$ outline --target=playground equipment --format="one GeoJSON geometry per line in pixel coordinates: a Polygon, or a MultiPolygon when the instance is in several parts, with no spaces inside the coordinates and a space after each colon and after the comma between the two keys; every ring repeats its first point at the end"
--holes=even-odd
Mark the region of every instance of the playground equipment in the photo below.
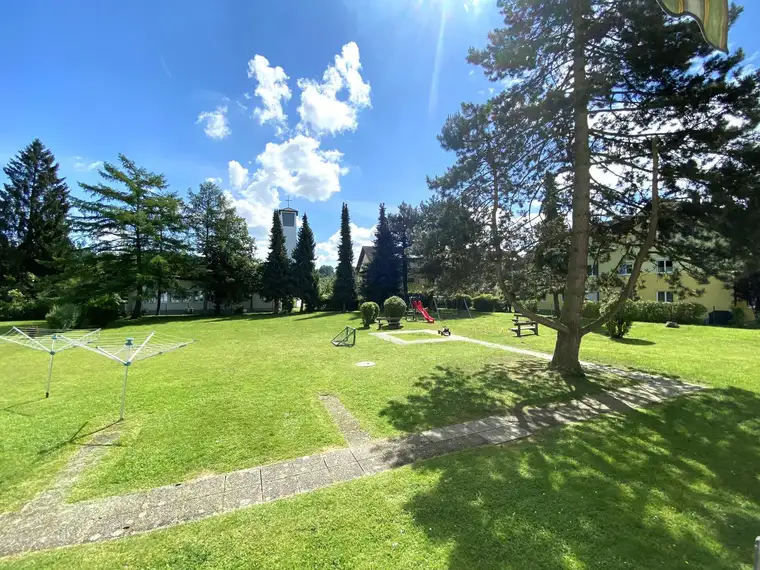
{"type": "Polygon", "coordinates": [[[138,333],[126,338],[123,334],[113,333],[106,335],[101,335],[96,342],[84,342],[75,340],[74,344],[81,347],[120,363],[124,366],[124,377],[122,389],[119,421],[123,420],[124,416],[128,375],[129,370],[133,362],[160,355],[196,342],[195,340],[185,340],[153,331],[148,333],[138,333]]]}
{"type": "Polygon", "coordinates": [[[433,307],[436,313],[438,320],[445,320],[445,317],[452,318],[472,317],[468,304],[465,298],[460,298],[450,299],[447,297],[433,297],[433,307]]]}
{"type": "Polygon", "coordinates": [[[410,303],[415,315],[415,320],[418,313],[427,323],[434,323],[435,319],[429,315],[429,314],[422,304],[421,300],[417,298],[411,298],[410,303]]]}
{"type": "Polygon", "coordinates": [[[70,348],[96,341],[99,337],[100,329],[90,330],[74,330],[46,329],[35,327],[14,327],[7,332],[0,336],[0,340],[35,350],[44,352],[50,355],[46,385],[45,398],[49,397],[55,354],[70,348]]]}
{"type": "Polygon", "coordinates": [[[356,329],[351,327],[346,326],[343,331],[334,337],[331,342],[334,346],[339,347],[341,346],[352,347],[355,345],[356,339],[356,329]]]}

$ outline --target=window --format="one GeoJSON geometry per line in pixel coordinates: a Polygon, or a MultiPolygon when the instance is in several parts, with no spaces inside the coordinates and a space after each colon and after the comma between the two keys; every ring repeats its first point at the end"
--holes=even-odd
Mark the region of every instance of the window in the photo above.
{"type": "Polygon", "coordinates": [[[203,292],[201,291],[195,291],[193,294],[193,300],[197,302],[202,302],[203,300],[203,292]]]}
{"type": "Polygon", "coordinates": [[[593,265],[587,265],[587,268],[588,276],[598,276],[599,274],[598,268],[598,264],[596,263],[591,264],[593,265]]]}
{"type": "Polygon", "coordinates": [[[591,301],[597,302],[600,300],[600,296],[599,292],[590,292],[585,295],[586,300],[591,301]]]}
{"type": "Polygon", "coordinates": [[[662,274],[673,273],[673,264],[672,260],[666,259],[664,260],[657,260],[657,273],[662,274]]]}
{"type": "Polygon", "coordinates": [[[295,213],[291,212],[281,212],[282,222],[283,227],[295,227],[295,213]]]}
{"type": "Polygon", "coordinates": [[[618,274],[625,276],[631,275],[633,271],[633,262],[627,261],[623,261],[618,268],[618,274]]]}
{"type": "Polygon", "coordinates": [[[661,303],[674,303],[674,297],[673,292],[669,291],[657,291],[657,301],[661,303]]]}

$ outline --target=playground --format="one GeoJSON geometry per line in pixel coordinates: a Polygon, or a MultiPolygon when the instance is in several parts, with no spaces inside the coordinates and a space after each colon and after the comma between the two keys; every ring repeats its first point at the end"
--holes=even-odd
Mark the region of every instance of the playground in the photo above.
{"type": "MultiPolygon", "coordinates": [[[[44,397],[50,355],[19,346],[1,345],[0,429],[4,435],[0,459],[0,514],[15,511],[52,485],[76,454],[97,450],[68,489],[67,503],[115,496],[342,449],[350,442],[375,441],[474,421],[529,405],[540,406],[567,401],[578,389],[545,369],[544,362],[527,354],[495,349],[491,344],[538,352],[551,351],[552,333],[517,338],[510,331],[512,314],[472,314],[472,318],[405,321],[400,344],[379,337],[376,328],[361,331],[359,314],[318,314],[281,317],[262,315],[223,319],[203,318],[147,319],[139,325],[108,329],[107,338],[145,340],[150,333],[197,342],[136,363],[130,370],[124,421],[118,422],[124,365],[77,346],[56,354],[49,399],[44,397]],[[329,341],[347,326],[356,329],[353,346],[335,346],[329,341]],[[448,340],[436,333],[443,325],[452,329],[448,340]]],[[[529,535],[535,531],[527,505],[551,498],[553,507],[586,514],[591,520],[617,518],[621,526],[606,529],[622,542],[634,514],[615,501],[581,499],[596,476],[618,478],[617,468],[645,492],[651,485],[672,492],[672,501],[700,500],[678,485],[684,477],[696,483],[696,474],[661,472],[657,481],[645,480],[646,464],[636,465],[620,455],[615,466],[603,467],[575,446],[584,441],[606,454],[633,447],[642,458],[659,445],[672,446],[680,455],[722,471],[725,494],[706,519],[677,519],[673,525],[697,525],[702,535],[712,533],[710,520],[737,509],[760,514],[757,501],[739,507],[744,477],[758,453],[756,432],[760,403],[752,353],[753,331],[712,329],[708,351],[704,327],[683,327],[677,331],[643,324],[634,329],[635,343],[616,343],[594,334],[585,341],[583,359],[677,376],[708,385],[731,388],[686,397],[625,420],[610,418],[560,430],[518,446],[512,453],[494,447],[444,457],[303,496],[143,536],[91,546],[80,562],[78,549],[35,555],[14,562],[23,566],[119,567],[134,541],[153,545],[155,559],[139,558],[137,564],[192,567],[171,557],[206,535],[246,532],[250,546],[264,552],[274,547],[289,567],[305,563],[292,540],[306,540],[298,521],[318,530],[324,541],[339,541],[317,556],[323,563],[338,552],[355,559],[357,547],[373,554],[370,559],[394,566],[413,566],[421,560],[439,560],[439,567],[455,552],[437,547],[436,532],[449,537],[470,564],[500,555],[501,539],[479,552],[467,550],[468,537],[442,522],[466,521],[477,537],[489,536],[468,510],[467,490],[486,493],[485,511],[497,518],[505,516],[505,502],[511,504],[529,535]],[[724,470],[698,442],[701,422],[711,413],[711,422],[733,438],[732,450],[743,456],[742,466],[728,460],[724,470]],[[528,474],[549,477],[554,468],[540,463],[538,453],[551,454],[551,463],[578,461],[590,478],[581,486],[556,482],[533,489],[528,474]],[[728,345],[736,356],[730,369],[708,365],[728,345]],[[355,547],[345,523],[368,531],[355,547]],[[513,487],[489,485],[488,477],[514,480],[513,487]],[[383,530],[380,543],[370,540],[372,524],[383,530]],[[390,530],[381,520],[384,516],[400,522],[390,530]],[[349,514],[353,510],[366,514],[364,523],[349,514]],[[385,495],[398,496],[401,502],[385,503],[385,495]],[[561,495],[548,491],[555,485],[565,489],[561,495]],[[405,552],[390,546],[407,544],[405,552]],[[733,411],[724,420],[721,409],[733,411]]],[[[592,370],[583,391],[629,389],[633,380],[602,370],[592,370]]],[[[653,526],[647,562],[673,563],[669,534],[653,526]]],[[[263,555],[215,544],[212,556],[223,561],[233,552],[258,560],[263,555]]],[[[560,515],[540,522],[566,535],[574,525],[560,515]]],[[[664,516],[676,503],[660,498],[653,511],[664,516]]],[[[217,567],[235,567],[235,557],[217,567]]],[[[708,552],[695,559],[714,562],[708,552]]],[[[692,550],[696,545],[686,540],[681,547],[692,550]]]]}

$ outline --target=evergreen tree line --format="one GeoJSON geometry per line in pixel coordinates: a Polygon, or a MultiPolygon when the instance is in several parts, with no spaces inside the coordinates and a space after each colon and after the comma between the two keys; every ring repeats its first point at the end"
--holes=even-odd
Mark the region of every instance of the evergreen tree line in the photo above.
{"type": "MultiPolygon", "coordinates": [[[[115,318],[126,300],[131,301],[131,318],[142,316],[145,299],[156,299],[156,314],[160,313],[164,294],[187,295],[186,285],[202,293],[203,311],[216,313],[246,301],[256,292],[277,309],[292,307],[294,297],[302,300],[302,310],[314,310],[319,302],[314,236],[304,213],[292,259],[288,259],[278,213],[274,213],[269,252],[264,264],[255,258],[256,245],[245,223],[219,185],[207,180],[183,199],[170,190],[164,175],[148,171],[121,154],[116,163],[104,163],[98,184],[79,183],[87,198],[72,197],[52,152],[36,139],[8,163],[4,170],[7,180],[0,191],[0,319],[23,318],[42,318],[52,305],[73,304],[82,308],[85,319],[99,325],[115,318]]],[[[355,288],[341,292],[345,278],[336,283],[340,303],[355,303],[355,288]]],[[[346,222],[344,239],[350,254],[350,229],[346,222]]],[[[349,276],[353,283],[352,258],[348,258],[349,276]]],[[[348,211],[344,205],[344,218],[348,221],[348,211]]]]}

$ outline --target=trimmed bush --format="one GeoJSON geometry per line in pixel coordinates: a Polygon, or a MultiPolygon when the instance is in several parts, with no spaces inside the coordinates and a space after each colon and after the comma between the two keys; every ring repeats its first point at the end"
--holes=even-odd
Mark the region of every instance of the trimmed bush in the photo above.
{"type": "Polygon", "coordinates": [[[379,317],[380,309],[377,303],[370,301],[361,304],[360,309],[363,325],[364,327],[369,328],[376,320],[379,317]]]}
{"type": "Polygon", "coordinates": [[[54,305],[46,315],[45,319],[48,325],[52,329],[69,329],[74,328],[79,323],[81,316],[81,311],[79,306],[72,304],[65,304],[63,305],[54,305]]]}
{"type": "MultiPolygon", "coordinates": [[[[539,300],[535,299],[530,299],[526,300],[521,300],[520,303],[524,308],[535,313],[538,313],[539,300]]],[[[516,311],[517,309],[515,306],[514,310],[516,311]]]]}
{"type": "Polygon", "coordinates": [[[634,320],[641,322],[647,322],[664,323],[668,321],[674,321],[680,324],[701,324],[707,314],[707,310],[705,306],[698,303],[686,302],[664,303],[652,301],[634,301],[635,315],[634,320]]]}
{"type": "Polygon", "coordinates": [[[390,319],[400,319],[405,315],[406,309],[406,303],[399,296],[392,296],[385,300],[383,304],[383,309],[386,317],[390,319]]]}
{"type": "Polygon", "coordinates": [[[98,327],[104,327],[118,319],[121,315],[121,310],[122,300],[117,294],[107,294],[90,299],[83,307],[83,320],[90,325],[98,327]]]}
{"type": "Polygon", "coordinates": [[[732,315],[731,319],[730,324],[734,326],[740,326],[744,323],[745,319],[745,314],[742,308],[738,307],[732,307],[732,315]]]}
{"type": "Polygon", "coordinates": [[[501,302],[499,298],[494,295],[488,294],[482,294],[475,296],[472,300],[472,307],[479,312],[494,312],[498,310],[501,302]]]}
{"type": "Polygon", "coordinates": [[[473,298],[471,295],[464,293],[457,293],[448,298],[449,303],[461,303],[463,300],[467,302],[468,307],[472,308],[473,304],[473,298]]]}
{"type": "Polygon", "coordinates": [[[596,301],[592,301],[586,300],[583,305],[582,312],[582,317],[589,319],[595,319],[599,317],[601,313],[601,303],[596,301]]]}
{"type": "MultiPolygon", "coordinates": [[[[634,319],[636,311],[635,302],[627,300],[624,304],[614,316],[604,323],[604,328],[611,337],[616,338],[622,338],[630,332],[634,319]]],[[[613,298],[603,304],[602,311],[606,311],[614,304],[617,299],[613,298]]]]}

